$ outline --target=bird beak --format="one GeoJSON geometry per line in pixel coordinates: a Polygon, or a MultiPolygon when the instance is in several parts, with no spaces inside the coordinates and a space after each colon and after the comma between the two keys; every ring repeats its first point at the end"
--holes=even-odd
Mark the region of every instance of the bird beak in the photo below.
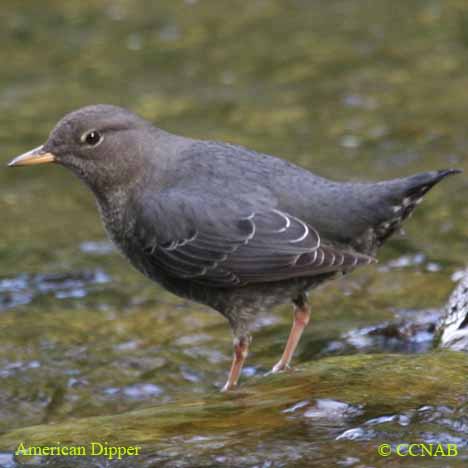
{"type": "Polygon", "coordinates": [[[11,167],[30,165],[42,164],[55,162],[56,158],[53,153],[47,152],[43,149],[43,145],[34,149],[15,158],[7,164],[11,167]]]}

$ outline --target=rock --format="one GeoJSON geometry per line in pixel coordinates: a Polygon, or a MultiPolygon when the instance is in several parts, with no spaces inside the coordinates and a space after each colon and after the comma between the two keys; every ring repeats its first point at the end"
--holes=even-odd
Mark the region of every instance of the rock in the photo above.
{"type": "Polygon", "coordinates": [[[439,346],[443,348],[448,348],[457,351],[464,351],[468,352],[468,269],[463,274],[462,278],[450,297],[445,309],[445,313],[438,326],[439,346]]]}
{"type": "MultiPolygon", "coordinates": [[[[252,433],[256,442],[271,447],[278,443],[277,436],[287,430],[303,430],[304,421],[310,421],[314,427],[339,426],[341,432],[353,427],[355,422],[380,416],[403,415],[428,405],[455,408],[463,404],[468,393],[468,362],[464,355],[446,350],[414,355],[382,354],[329,357],[306,363],[296,370],[275,375],[254,377],[236,392],[224,394],[212,393],[196,397],[189,395],[172,402],[119,414],[84,418],[75,418],[55,423],[15,429],[0,435],[0,452],[14,451],[20,442],[31,445],[63,444],[70,445],[90,443],[95,440],[108,442],[115,445],[141,444],[150,447],[153,453],[158,452],[162,456],[192,459],[215,454],[220,443],[226,451],[234,450],[237,445],[252,443],[252,433]],[[204,446],[200,440],[202,436],[217,446],[204,446]],[[181,440],[195,442],[185,444],[181,440]],[[329,417],[323,418],[324,411],[329,417]],[[344,415],[337,418],[341,411],[344,415]]],[[[308,442],[304,450],[311,450],[308,442]]],[[[413,436],[419,438],[419,432],[413,436]]]]}

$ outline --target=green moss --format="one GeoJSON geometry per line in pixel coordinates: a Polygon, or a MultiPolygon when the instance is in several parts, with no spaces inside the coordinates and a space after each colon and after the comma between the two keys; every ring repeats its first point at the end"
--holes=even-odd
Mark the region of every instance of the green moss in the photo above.
{"type": "Polygon", "coordinates": [[[330,398],[365,407],[366,411],[383,414],[400,412],[424,405],[459,405],[468,395],[468,362],[464,354],[449,352],[435,352],[430,354],[411,356],[383,355],[350,356],[327,358],[303,365],[296,371],[273,376],[257,378],[229,394],[211,393],[199,398],[185,397],[171,403],[116,415],[70,419],[59,424],[28,427],[5,433],[0,438],[0,449],[11,450],[17,446],[19,441],[34,445],[47,444],[60,440],[62,444],[82,444],[98,438],[116,444],[141,443],[161,444],[182,433],[187,438],[200,434],[218,436],[235,431],[240,435],[243,430],[271,432],[284,425],[286,417],[282,410],[303,399],[330,398]]]}

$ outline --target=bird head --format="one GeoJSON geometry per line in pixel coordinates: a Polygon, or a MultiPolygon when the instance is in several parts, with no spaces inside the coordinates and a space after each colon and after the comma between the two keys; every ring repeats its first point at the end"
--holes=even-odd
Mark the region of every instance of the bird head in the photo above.
{"type": "Polygon", "coordinates": [[[82,108],[71,113],[62,118],[51,132],[46,142],[42,145],[13,159],[8,165],[12,167],[50,163],[57,163],[71,170],[95,191],[102,190],[127,183],[135,177],[141,164],[137,164],[144,150],[142,142],[141,133],[151,132],[148,122],[125,109],[109,105],[95,105],[82,108]]]}

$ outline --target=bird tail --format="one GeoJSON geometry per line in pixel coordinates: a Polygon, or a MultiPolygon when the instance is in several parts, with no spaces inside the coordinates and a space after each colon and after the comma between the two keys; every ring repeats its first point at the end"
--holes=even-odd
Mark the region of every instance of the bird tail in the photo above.
{"type": "Polygon", "coordinates": [[[421,173],[411,176],[405,178],[388,181],[385,188],[388,189],[387,205],[388,209],[388,214],[385,221],[378,226],[377,233],[377,239],[379,246],[400,227],[402,222],[411,214],[414,209],[422,200],[428,191],[446,177],[450,175],[461,173],[462,171],[458,169],[443,169],[441,170],[421,173]]]}

